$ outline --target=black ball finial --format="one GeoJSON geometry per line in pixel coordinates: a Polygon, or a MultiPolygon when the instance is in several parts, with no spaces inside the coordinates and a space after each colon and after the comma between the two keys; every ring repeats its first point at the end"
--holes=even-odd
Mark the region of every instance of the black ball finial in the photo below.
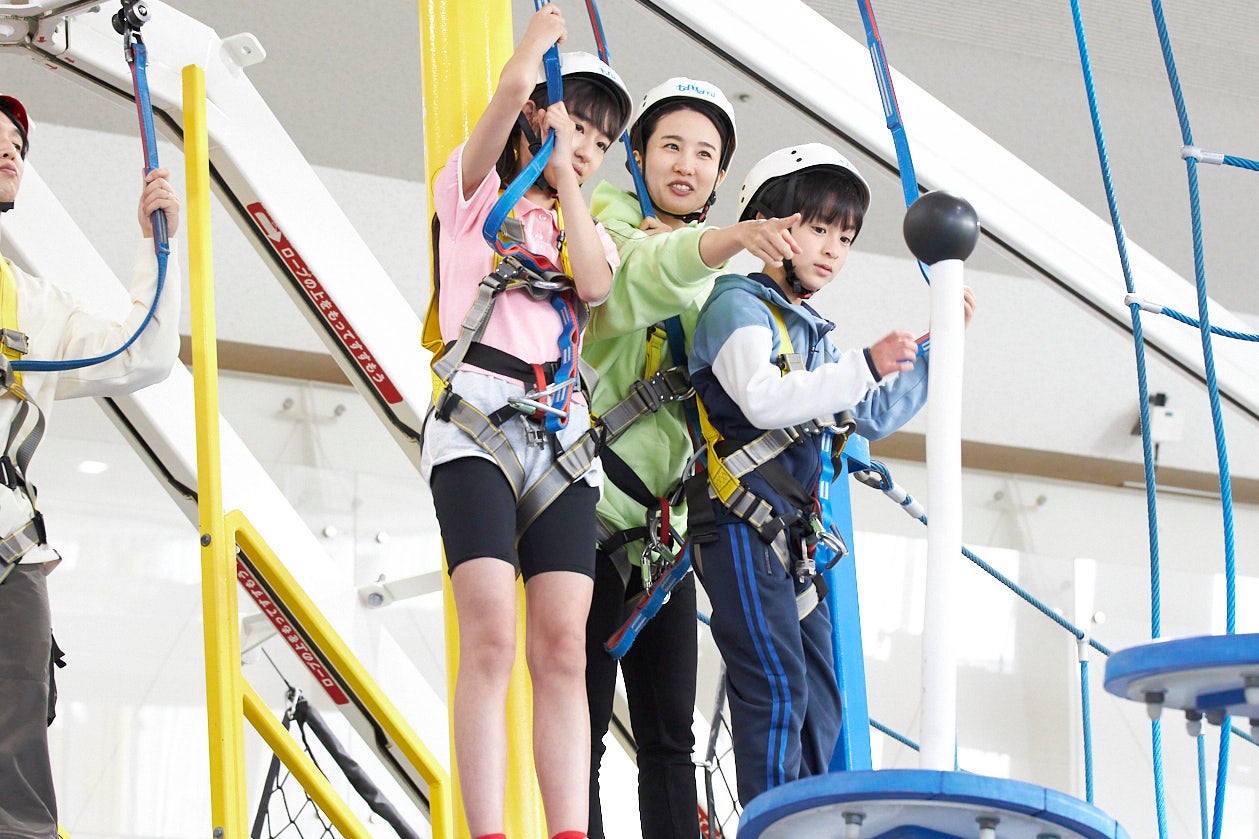
{"type": "Polygon", "coordinates": [[[973,251],[979,238],[979,223],[976,211],[964,198],[946,191],[934,191],[921,196],[908,208],[903,225],[905,239],[911,251],[917,259],[929,265],[948,259],[965,260],[973,251]]]}

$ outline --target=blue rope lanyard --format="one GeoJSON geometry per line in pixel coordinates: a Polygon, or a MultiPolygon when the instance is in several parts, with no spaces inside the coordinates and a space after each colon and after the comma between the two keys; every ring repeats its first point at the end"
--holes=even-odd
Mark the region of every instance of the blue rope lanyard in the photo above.
{"type": "MultiPolygon", "coordinates": [[[[156,260],[158,269],[156,286],[153,301],[144,319],[127,341],[112,352],[90,358],[59,360],[15,360],[11,364],[12,369],[20,371],[63,371],[83,368],[110,360],[128,349],[139,337],[152,320],[163,290],[170,251],[166,217],[164,211],[156,210],[151,215],[156,260]]],[[[146,71],[147,63],[147,51],[137,32],[127,35],[124,51],[131,68],[134,90],[142,137],[146,175],[159,166],[154,124],[146,71]]]]}
{"type": "MultiPolygon", "coordinates": [[[[878,28],[871,0],[857,0],[860,11],[885,117],[885,123],[892,136],[905,204],[907,208],[916,200],[920,193],[906,131],[902,119],[891,76],[890,68],[878,28]]],[[[925,281],[930,283],[929,268],[919,261],[919,267],[925,281]]]]}

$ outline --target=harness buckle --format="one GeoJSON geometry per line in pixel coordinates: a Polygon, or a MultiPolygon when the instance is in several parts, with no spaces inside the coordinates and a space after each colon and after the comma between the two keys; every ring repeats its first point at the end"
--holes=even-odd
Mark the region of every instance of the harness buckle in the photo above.
{"type": "Polygon", "coordinates": [[[8,357],[0,353],[0,391],[7,392],[11,389],[15,381],[15,374],[11,367],[8,357]]]}
{"type": "Polygon", "coordinates": [[[0,482],[12,491],[19,486],[19,482],[16,469],[11,459],[8,454],[0,455],[0,482]]]}
{"type": "Polygon", "coordinates": [[[11,350],[21,355],[26,355],[29,351],[28,336],[24,333],[13,329],[5,328],[0,331],[0,341],[4,348],[11,350]]]}
{"type": "Polygon", "coordinates": [[[527,445],[541,448],[545,448],[548,444],[548,436],[544,424],[532,420],[526,417],[524,420],[527,445]]]}
{"type": "Polygon", "coordinates": [[[449,421],[451,413],[461,399],[453,390],[453,389],[448,383],[439,394],[434,398],[434,413],[437,418],[444,421],[449,421]]]}

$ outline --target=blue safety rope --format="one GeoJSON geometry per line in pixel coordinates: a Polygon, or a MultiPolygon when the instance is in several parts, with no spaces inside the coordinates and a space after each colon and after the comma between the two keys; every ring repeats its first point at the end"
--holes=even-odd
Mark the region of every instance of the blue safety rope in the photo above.
{"type": "MultiPolygon", "coordinates": [[[[644,219],[655,216],[642,172],[634,157],[628,128],[620,138],[624,146],[628,167],[644,219]]],[[[585,0],[599,58],[607,65],[612,66],[601,18],[595,0],[585,0]]]]}
{"type": "Polygon", "coordinates": [[[879,722],[873,718],[869,718],[870,727],[880,732],[915,751],[920,751],[920,746],[914,741],[879,722]]]}
{"type": "Polygon", "coordinates": [[[1202,839],[1206,839],[1209,835],[1208,797],[1207,797],[1205,745],[1204,737],[1200,732],[1195,739],[1198,768],[1198,785],[1201,835],[1202,839]]]}
{"type": "MultiPolygon", "coordinates": [[[[860,11],[885,117],[885,123],[891,133],[900,176],[905,204],[907,208],[918,198],[920,193],[908,140],[891,76],[890,68],[875,18],[871,0],[859,0],[858,5],[860,11]]],[[[930,282],[928,267],[919,260],[919,267],[925,281],[930,282]]]]}
{"type": "MultiPolygon", "coordinates": [[[[1199,313],[1199,325],[1207,387],[1215,435],[1224,531],[1226,605],[1226,633],[1233,634],[1236,630],[1236,604],[1235,551],[1230,471],[1213,352],[1209,315],[1197,164],[1193,156],[1184,155],[1189,189],[1195,276],[1199,313]]],[[[1159,36],[1159,41],[1180,127],[1183,147],[1194,147],[1192,131],[1161,2],[1152,0],[1152,8],[1159,36]]],[[[1221,731],[1211,835],[1213,839],[1218,839],[1222,834],[1229,753],[1231,739],[1221,731]]],[[[1223,725],[1231,728],[1227,716],[1223,725]]]]}
{"type": "MultiPolygon", "coordinates": [[[[522,243],[506,240],[500,235],[504,223],[516,205],[539,179],[554,149],[555,137],[552,129],[537,151],[498,198],[483,223],[482,234],[486,242],[501,257],[514,259],[529,269],[545,273],[561,271],[560,267],[543,257],[527,250],[522,243]]],[[[580,338],[578,320],[570,292],[550,294],[549,303],[561,319],[561,330],[557,342],[560,354],[559,365],[555,373],[556,391],[549,397],[552,406],[567,406],[577,382],[578,349],[580,338]]],[[[543,64],[549,104],[563,100],[562,72],[558,44],[554,44],[544,53],[543,64]]],[[[559,412],[545,412],[545,427],[548,433],[556,433],[567,424],[568,412],[564,410],[559,412]]],[[[535,0],[535,9],[541,9],[550,0],[535,0]]]]}
{"type": "Polygon", "coordinates": [[[1086,799],[1090,804],[1094,803],[1094,773],[1091,716],[1091,707],[1089,677],[1089,663],[1086,657],[1082,657],[1080,664],[1081,696],[1083,740],[1085,768],[1086,799]]]}
{"type": "MultiPolygon", "coordinates": [[[[1148,540],[1150,551],[1151,638],[1158,639],[1161,634],[1161,582],[1154,454],[1150,428],[1149,395],[1143,331],[1139,305],[1131,302],[1129,306],[1134,339],[1147,507],[1148,540]]],[[[1078,0],[1071,0],[1072,15],[1099,162],[1121,266],[1128,295],[1133,294],[1135,288],[1124,230],[1120,217],[1101,120],[1089,54],[1078,0]]],[[[1167,839],[1166,809],[1163,785],[1161,730],[1159,721],[1152,721],[1152,748],[1156,811],[1160,839],[1167,839]]]]}
{"type": "MultiPolygon", "coordinates": [[[[158,268],[156,286],[153,301],[145,317],[132,335],[121,346],[109,353],[89,358],[54,360],[40,360],[22,359],[11,362],[11,369],[18,371],[63,371],[83,368],[107,361],[126,351],[139,337],[152,320],[164,286],[170,250],[166,215],[158,209],[151,214],[155,254],[158,268]]],[[[146,72],[147,52],[137,33],[128,45],[127,59],[131,67],[134,89],[142,136],[144,156],[144,171],[146,175],[159,166],[155,131],[146,72]]]]}
{"type": "MultiPolygon", "coordinates": [[[[1198,319],[1172,308],[1144,300],[1132,295],[1130,302],[1137,304],[1144,311],[1156,314],[1160,314],[1195,328],[1201,328],[1201,324],[1198,319]]],[[[1259,342],[1259,334],[1253,333],[1240,332],[1213,325],[1209,325],[1211,333],[1222,337],[1251,342],[1259,342]]]]}
{"type": "Polygon", "coordinates": [[[1230,155],[1224,155],[1223,160],[1224,164],[1247,169],[1254,171],[1259,171],[1259,161],[1239,157],[1230,155]]]}

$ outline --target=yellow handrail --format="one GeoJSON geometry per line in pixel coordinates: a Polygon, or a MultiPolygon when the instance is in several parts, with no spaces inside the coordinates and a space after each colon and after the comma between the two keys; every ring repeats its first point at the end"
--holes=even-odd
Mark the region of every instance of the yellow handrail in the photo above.
{"type": "Polygon", "coordinates": [[[241,511],[223,514],[217,365],[209,210],[209,161],[205,111],[205,81],[203,69],[191,64],[183,69],[183,84],[193,364],[197,429],[197,486],[202,553],[203,601],[213,836],[217,839],[243,839],[247,836],[243,736],[243,717],[249,721],[342,834],[353,839],[370,839],[370,834],[247,683],[241,670],[237,599],[238,549],[244,552],[253,570],[291,617],[293,627],[333,672],[367,717],[426,783],[433,839],[449,839],[452,834],[450,778],[391,703],[241,511]]]}
{"type": "Polygon", "coordinates": [[[242,839],[246,836],[243,725],[243,678],[240,667],[239,625],[235,576],[235,546],[228,544],[222,506],[218,382],[211,240],[209,161],[204,70],[191,64],[183,69],[183,87],[187,204],[194,396],[197,425],[197,487],[202,569],[203,608],[213,835],[218,839],[242,839]]]}

